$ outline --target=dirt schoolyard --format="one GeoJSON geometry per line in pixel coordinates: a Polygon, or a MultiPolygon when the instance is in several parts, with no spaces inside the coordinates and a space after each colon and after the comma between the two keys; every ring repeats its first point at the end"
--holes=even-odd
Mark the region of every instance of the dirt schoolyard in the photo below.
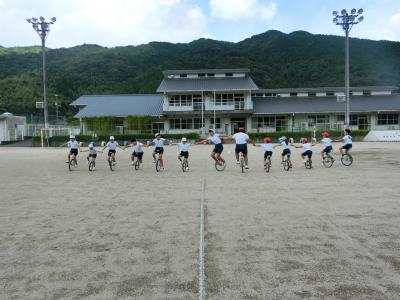
{"type": "Polygon", "coordinates": [[[110,171],[106,162],[106,154],[99,155],[96,172],[89,172],[85,163],[85,153],[79,153],[77,169],[69,173],[66,162],[67,149],[53,149],[0,147],[0,299],[197,299],[199,288],[199,229],[202,182],[205,181],[205,299],[400,299],[400,143],[358,143],[353,147],[354,164],[348,167],[341,165],[337,150],[339,145],[334,145],[336,161],[330,169],[324,168],[319,158],[320,144],[314,148],[313,169],[306,170],[300,160],[301,149],[292,149],[294,168],[286,173],[279,162],[280,148],[274,152],[271,173],[265,173],[262,166],[263,153],[261,148],[250,146],[250,170],[242,174],[233,157],[234,145],[226,145],[223,155],[229,164],[224,172],[217,172],[209,156],[213,146],[192,146],[190,153],[190,172],[183,173],[176,160],[177,146],[165,146],[166,170],[157,174],[151,159],[152,148],[145,148],[144,163],[136,172],[129,163],[130,149],[117,151],[117,165],[115,173],[110,171]]]}

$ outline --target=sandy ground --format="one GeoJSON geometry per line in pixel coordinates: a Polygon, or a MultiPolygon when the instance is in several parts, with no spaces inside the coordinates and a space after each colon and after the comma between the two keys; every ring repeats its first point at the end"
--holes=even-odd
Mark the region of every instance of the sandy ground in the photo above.
{"type": "Polygon", "coordinates": [[[338,159],[331,169],[324,168],[316,154],[312,171],[304,169],[299,158],[300,149],[294,150],[294,167],[290,172],[283,171],[278,161],[278,150],[274,155],[271,173],[265,173],[261,167],[262,149],[250,147],[251,169],[243,175],[233,161],[233,145],[226,145],[224,154],[229,164],[225,172],[216,172],[208,156],[212,146],[192,146],[190,172],[183,174],[176,162],[176,146],[166,146],[166,170],[157,174],[150,158],[151,149],[147,149],[141,171],[135,171],[129,164],[129,151],[118,151],[116,172],[111,172],[106,164],[104,154],[99,156],[97,170],[89,174],[81,152],[77,171],[69,172],[65,163],[66,149],[0,148],[0,299],[198,299],[198,254],[201,183],[205,179],[205,210],[206,222],[205,251],[206,299],[400,299],[400,143],[356,143],[353,152],[355,163],[350,167],[343,167],[338,159]]]}

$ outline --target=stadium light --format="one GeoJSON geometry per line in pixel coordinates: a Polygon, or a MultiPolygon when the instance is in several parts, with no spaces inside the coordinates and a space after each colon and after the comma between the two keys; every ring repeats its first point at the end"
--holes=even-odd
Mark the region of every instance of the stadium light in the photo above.
{"type": "Polygon", "coordinates": [[[364,21],[364,17],[359,15],[363,14],[363,9],[361,8],[357,10],[354,7],[350,12],[350,14],[344,9],[341,10],[341,15],[338,14],[336,10],[331,13],[334,15],[333,24],[341,26],[345,33],[345,100],[346,104],[345,117],[345,124],[348,129],[350,122],[350,93],[349,88],[350,90],[349,71],[349,33],[352,27],[360,22],[364,21]]]}
{"type": "MultiPolygon", "coordinates": [[[[44,17],[40,16],[39,20],[36,18],[28,18],[26,19],[28,23],[32,24],[33,29],[36,31],[41,39],[42,45],[42,57],[43,65],[42,63],[43,73],[43,92],[44,124],[45,128],[48,128],[48,107],[46,93],[46,64],[45,49],[46,51],[45,45],[45,41],[50,31],[50,25],[55,23],[56,18],[52,17],[50,22],[46,22],[44,17]]],[[[47,136],[47,130],[46,133],[47,136]]]]}

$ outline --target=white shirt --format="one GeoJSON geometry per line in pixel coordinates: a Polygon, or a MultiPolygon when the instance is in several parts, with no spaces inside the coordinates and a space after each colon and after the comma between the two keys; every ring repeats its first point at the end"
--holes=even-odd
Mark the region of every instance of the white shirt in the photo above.
{"type": "Polygon", "coordinates": [[[263,143],[265,144],[261,144],[261,148],[262,147],[264,151],[268,151],[272,152],[273,151],[273,147],[271,143],[263,143]]]}
{"type": "Polygon", "coordinates": [[[310,143],[304,143],[306,144],[302,144],[302,146],[305,152],[306,151],[312,151],[312,144],[310,143]]]}
{"type": "Polygon", "coordinates": [[[106,145],[106,148],[107,146],[109,150],[116,150],[116,149],[119,144],[115,141],[111,142],[110,140],[106,145]]]}
{"type": "Polygon", "coordinates": [[[155,147],[164,147],[164,143],[165,139],[164,138],[160,138],[158,141],[158,139],[154,139],[152,143],[154,143],[155,147]]]}
{"type": "Polygon", "coordinates": [[[332,140],[329,138],[326,137],[322,139],[322,141],[325,147],[332,146],[332,140]]]}
{"type": "Polygon", "coordinates": [[[214,143],[215,144],[219,144],[221,143],[221,139],[220,139],[218,134],[214,133],[214,135],[212,136],[210,136],[206,139],[214,143]]]}
{"type": "Polygon", "coordinates": [[[73,141],[69,141],[67,144],[70,149],[78,149],[79,145],[79,143],[75,140],[73,141]]]}
{"type": "Polygon", "coordinates": [[[136,142],[136,145],[133,145],[134,152],[138,153],[142,153],[143,151],[142,147],[143,145],[142,143],[138,142],[136,142]]]}
{"type": "Polygon", "coordinates": [[[88,152],[90,154],[97,154],[98,151],[94,148],[90,149],[89,147],[88,152]]]}
{"type": "Polygon", "coordinates": [[[343,138],[344,144],[352,144],[352,137],[349,135],[345,135],[343,138]]]}
{"type": "Polygon", "coordinates": [[[186,143],[178,143],[179,151],[188,152],[189,150],[190,145],[187,141],[186,143]]]}
{"type": "Polygon", "coordinates": [[[235,134],[231,137],[235,140],[236,144],[247,144],[247,142],[250,138],[249,137],[246,133],[240,132],[239,132],[235,134]]]}
{"type": "Polygon", "coordinates": [[[289,145],[285,143],[287,142],[283,141],[281,143],[282,148],[285,149],[289,149],[289,145]]]}

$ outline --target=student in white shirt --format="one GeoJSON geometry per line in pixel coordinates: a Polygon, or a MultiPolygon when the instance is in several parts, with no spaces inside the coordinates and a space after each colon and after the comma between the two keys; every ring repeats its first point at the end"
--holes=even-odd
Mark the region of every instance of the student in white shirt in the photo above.
{"type": "Polygon", "coordinates": [[[81,152],[88,152],[87,159],[88,165],[89,163],[90,158],[92,158],[93,168],[93,172],[95,169],[95,164],[97,156],[97,153],[102,153],[102,151],[100,151],[96,150],[93,143],[90,143],[87,150],[81,150],[81,152]]]}
{"type": "Polygon", "coordinates": [[[142,164],[143,153],[144,155],[143,147],[147,147],[148,146],[136,140],[136,138],[134,138],[130,141],[132,142],[123,149],[125,149],[129,147],[133,147],[133,152],[131,155],[132,166],[133,165],[134,165],[135,160],[135,156],[142,164]]]}
{"type": "Polygon", "coordinates": [[[266,166],[266,161],[268,158],[271,159],[273,152],[273,146],[271,142],[273,140],[269,137],[266,137],[263,139],[264,143],[259,145],[254,145],[260,147],[264,150],[264,154],[263,159],[264,169],[266,166]]]}
{"type": "Polygon", "coordinates": [[[319,142],[324,144],[324,148],[321,152],[321,156],[323,160],[327,154],[328,155],[333,149],[332,146],[332,139],[329,138],[330,135],[329,132],[326,131],[322,133],[323,139],[319,142]]]}
{"type": "Polygon", "coordinates": [[[188,162],[189,153],[190,143],[187,142],[187,138],[186,137],[182,137],[181,141],[182,142],[178,143],[179,152],[178,159],[180,163],[182,161],[182,157],[186,158],[188,165],[188,167],[185,169],[189,170],[189,161],[188,162]]]}
{"type": "Polygon", "coordinates": [[[292,144],[295,148],[303,148],[304,152],[301,154],[302,160],[303,158],[303,163],[307,162],[306,161],[306,155],[311,161],[312,155],[312,150],[313,144],[307,141],[309,140],[305,137],[303,138],[301,138],[301,146],[299,146],[292,144]]]}
{"type": "Polygon", "coordinates": [[[345,134],[341,139],[335,140],[338,141],[343,141],[344,145],[339,148],[340,152],[342,156],[346,154],[352,147],[352,137],[350,136],[351,130],[346,128],[345,130],[345,134]]]}
{"type": "Polygon", "coordinates": [[[155,140],[154,138],[152,142],[148,142],[148,145],[154,144],[155,148],[152,155],[153,156],[154,164],[156,161],[156,155],[158,152],[160,159],[160,163],[161,169],[165,170],[164,169],[163,161],[164,145],[166,143],[168,143],[168,141],[160,136],[160,133],[156,133],[155,136],[155,140]]]}
{"type": "Polygon", "coordinates": [[[284,136],[283,135],[280,139],[279,137],[279,142],[280,144],[274,146],[274,148],[278,147],[282,147],[283,149],[281,156],[281,163],[283,163],[284,158],[287,154],[288,157],[289,167],[292,168],[292,164],[290,159],[291,151],[290,151],[288,139],[284,136]]]}
{"type": "Polygon", "coordinates": [[[209,129],[208,132],[209,136],[206,140],[202,140],[197,143],[198,144],[204,143],[204,144],[208,141],[212,142],[214,145],[214,147],[212,151],[210,156],[214,159],[213,160],[221,165],[225,164],[225,160],[221,157],[221,155],[223,151],[223,147],[222,142],[219,136],[219,134],[215,133],[215,129],[209,129]]]}
{"type": "Polygon", "coordinates": [[[76,140],[75,136],[71,135],[70,137],[70,141],[61,145],[60,146],[60,147],[67,146],[70,150],[67,157],[68,157],[68,160],[67,162],[68,164],[71,158],[71,154],[72,155],[76,158],[78,154],[78,150],[81,151],[80,145],[78,141],[76,140]]]}
{"type": "Polygon", "coordinates": [[[251,143],[255,145],[248,135],[244,132],[245,130],[242,126],[237,133],[232,136],[232,139],[234,139],[236,144],[235,149],[235,155],[237,163],[237,164],[241,163],[239,161],[239,153],[242,152],[243,154],[244,159],[245,163],[245,169],[249,169],[248,164],[248,154],[247,143],[251,143]]]}
{"type": "Polygon", "coordinates": [[[111,160],[114,166],[116,163],[115,157],[116,155],[116,149],[117,147],[123,150],[124,150],[124,148],[120,146],[116,140],[115,140],[114,136],[110,136],[109,140],[105,146],[103,147],[102,151],[106,148],[108,148],[108,158],[109,162],[111,160]]]}

